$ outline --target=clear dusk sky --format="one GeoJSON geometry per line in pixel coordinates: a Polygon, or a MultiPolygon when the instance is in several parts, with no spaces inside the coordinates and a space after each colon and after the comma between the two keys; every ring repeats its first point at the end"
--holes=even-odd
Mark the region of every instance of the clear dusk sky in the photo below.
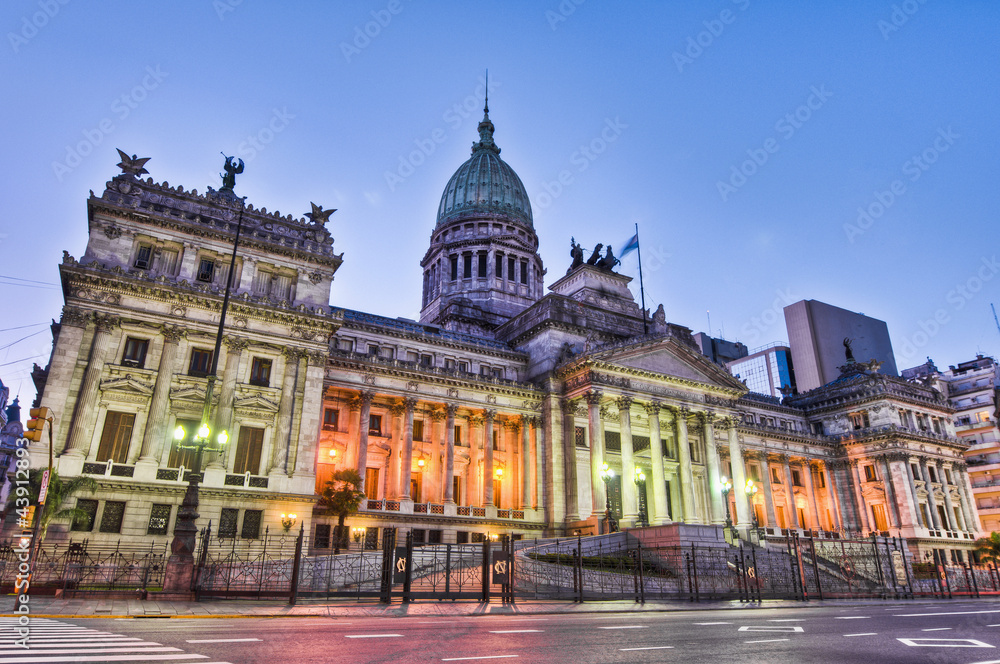
{"type": "MultiPolygon", "coordinates": [[[[219,187],[223,151],[247,162],[235,190],[256,206],[301,216],[312,202],[337,209],[329,225],[344,261],[334,280],[331,304],[393,317],[418,318],[421,282],[419,261],[427,249],[441,192],[477,137],[486,68],[497,145],[528,188],[549,285],[568,268],[571,235],[589,250],[598,242],[620,246],[639,224],[648,308],[663,304],[669,320],[702,331],[717,335],[755,347],[787,338],[780,308],[799,299],[819,300],[887,321],[900,369],[934,359],[940,368],[1000,350],[990,302],[1000,305],[998,238],[1000,4],[990,0],[612,2],[595,0],[476,2],[266,2],[262,0],[191,0],[160,3],[72,0],[6,0],[0,6],[3,146],[0,245],[7,315],[0,337],[0,378],[27,402],[35,395],[28,375],[33,361],[46,364],[51,340],[46,324],[61,313],[57,266],[64,250],[79,258],[87,242],[86,197],[118,172],[116,147],[149,158],[151,178],[190,188],[219,187]]],[[[620,271],[638,276],[634,253],[620,271]]]]}

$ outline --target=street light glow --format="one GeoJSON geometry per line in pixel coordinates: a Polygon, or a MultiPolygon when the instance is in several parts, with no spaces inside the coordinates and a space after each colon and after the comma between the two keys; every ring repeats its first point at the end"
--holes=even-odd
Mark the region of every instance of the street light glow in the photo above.
{"type": "Polygon", "coordinates": [[[209,426],[206,422],[202,422],[198,429],[197,437],[202,440],[207,440],[211,433],[209,426]]]}
{"type": "Polygon", "coordinates": [[[174,440],[180,441],[184,439],[186,435],[186,432],[183,427],[184,426],[178,425],[174,431],[174,440]]]}

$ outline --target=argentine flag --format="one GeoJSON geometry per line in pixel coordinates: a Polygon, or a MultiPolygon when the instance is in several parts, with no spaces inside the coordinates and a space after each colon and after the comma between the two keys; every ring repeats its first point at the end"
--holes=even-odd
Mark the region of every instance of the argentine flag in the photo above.
{"type": "Polygon", "coordinates": [[[618,255],[618,259],[622,259],[630,253],[637,250],[639,246],[638,237],[638,232],[627,241],[621,249],[618,255]]]}

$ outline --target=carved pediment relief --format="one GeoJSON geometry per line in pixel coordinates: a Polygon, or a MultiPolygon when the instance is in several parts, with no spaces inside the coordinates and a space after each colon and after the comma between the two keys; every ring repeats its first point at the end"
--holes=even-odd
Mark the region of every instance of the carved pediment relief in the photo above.
{"type": "Polygon", "coordinates": [[[124,376],[105,380],[100,383],[100,388],[102,392],[120,392],[135,395],[148,396],[152,394],[153,387],[127,374],[124,376]]]}
{"type": "Polygon", "coordinates": [[[885,500],[885,492],[883,487],[879,484],[870,483],[863,486],[862,491],[863,497],[868,500],[885,500]]]}
{"type": "Polygon", "coordinates": [[[205,398],[206,388],[195,385],[186,385],[176,388],[172,388],[170,392],[170,399],[173,401],[179,400],[184,401],[191,401],[204,402],[205,398]]]}
{"type": "Polygon", "coordinates": [[[234,399],[234,408],[240,410],[252,410],[276,413],[278,410],[278,403],[266,398],[259,392],[254,394],[234,399]]]}

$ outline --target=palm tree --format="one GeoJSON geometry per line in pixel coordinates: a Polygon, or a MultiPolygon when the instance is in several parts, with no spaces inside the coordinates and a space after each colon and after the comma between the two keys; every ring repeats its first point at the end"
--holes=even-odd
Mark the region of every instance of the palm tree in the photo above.
{"type": "MultiPolygon", "coordinates": [[[[64,481],[54,469],[50,475],[46,500],[41,513],[39,544],[44,540],[48,528],[53,520],[76,519],[87,516],[85,511],[77,507],[62,507],[66,502],[74,495],[85,489],[92,493],[98,488],[98,484],[93,478],[85,476],[77,476],[64,481]]],[[[36,504],[40,490],[43,472],[40,468],[29,473],[28,497],[31,504],[36,504]]]]}
{"type": "Polygon", "coordinates": [[[978,539],[975,543],[977,552],[981,561],[987,563],[991,562],[995,564],[1000,563],[1000,533],[996,532],[992,532],[989,536],[978,539]]]}
{"type": "Polygon", "coordinates": [[[345,520],[348,515],[356,513],[366,495],[360,488],[362,480],[358,472],[352,469],[343,469],[334,473],[333,478],[325,483],[318,501],[320,505],[338,517],[338,524],[335,535],[335,555],[339,554],[341,542],[343,538],[345,520]]]}

